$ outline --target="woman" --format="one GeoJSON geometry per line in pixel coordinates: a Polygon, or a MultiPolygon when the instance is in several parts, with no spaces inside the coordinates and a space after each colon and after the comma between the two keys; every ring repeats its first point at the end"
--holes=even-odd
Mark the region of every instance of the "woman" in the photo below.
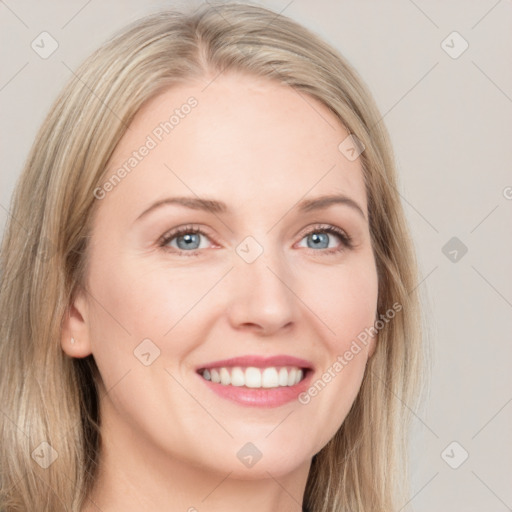
{"type": "Polygon", "coordinates": [[[77,71],[56,102],[41,129],[15,191],[1,254],[2,288],[1,292],[2,506],[3,511],[230,510],[388,511],[401,509],[407,500],[406,448],[408,411],[414,407],[421,373],[419,313],[415,259],[398,193],[392,153],[378,110],[361,80],[340,55],[315,35],[285,17],[259,7],[232,4],[203,7],[193,14],[165,11],[137,21],[102,46],[77,71]]]}

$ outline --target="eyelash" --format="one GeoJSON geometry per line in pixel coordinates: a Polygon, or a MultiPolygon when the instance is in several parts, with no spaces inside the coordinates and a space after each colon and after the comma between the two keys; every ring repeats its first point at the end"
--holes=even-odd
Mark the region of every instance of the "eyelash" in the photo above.
{"type": "MultiPolygon", "coordinates": [[[[200,234],[210,238],[208,233],[193,225],[186,226],[183,226],[163,235],[157,245],[165,251],[181,255],[190,256],[199,256],[201,249],[197,249],[192,251],[186,251],[169,247],[166,245],[175,238],[185,234],[200,234]]],[[[318,225],[303,234],[301,240],[305,237],[313,233],[326,233],[336,235],[340,238],[342,247],[326,249],[319,251],[311,249],[314,252],[321,252],[324,254],[332,254],[340,252],[346,249],[353,249],[353,242],[351,237],[341,229],[331,225],[318,225]]]]}

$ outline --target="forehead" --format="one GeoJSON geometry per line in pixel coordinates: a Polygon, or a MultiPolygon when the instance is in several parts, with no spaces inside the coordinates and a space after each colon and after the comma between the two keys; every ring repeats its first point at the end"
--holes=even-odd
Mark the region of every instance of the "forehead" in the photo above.
{"type": "Polygon", "coordinates": [[[214,197],[237,207],[295,203],[304,197],[339,192],[352,196],[366,210],[366,197],[360,160],[349,161],[337,147],[349,135],[337,117],[321,102],[284,84],[268,79],[226,72],[212,81],[197,81],[172,87],[147,102],[138,112],[113,154],[106,179],[123,166],[129,172],[106,198],[110,205],[129,201],[133,210],[139,209],[149,202],[163,198],[167,195],[190,195],[214,197]],[[138,151],[144,146],[150,149],[138,151]]]}

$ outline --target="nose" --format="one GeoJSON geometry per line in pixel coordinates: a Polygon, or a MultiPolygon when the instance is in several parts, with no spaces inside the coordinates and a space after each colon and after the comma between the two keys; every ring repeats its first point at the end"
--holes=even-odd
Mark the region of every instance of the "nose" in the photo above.
{"type": "Polygon", "coordinates": [[[282,329],[289,328],[295,323],[298,317],[299,300],[294,291],[294,278],[282,254],[265,249],[259,257],[250,263],[236,255],[235,267],[231,273],[232,292],[227,312],[232,327],[237,330],[243,329],[250,330],[262,335],[272,334],[282,329]]]}

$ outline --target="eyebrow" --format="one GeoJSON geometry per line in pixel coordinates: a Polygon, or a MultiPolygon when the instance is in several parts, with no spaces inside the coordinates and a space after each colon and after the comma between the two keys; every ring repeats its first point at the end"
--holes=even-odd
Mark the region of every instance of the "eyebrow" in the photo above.
{"type": "MultiPolygon", "coordinates": [[[[194,197],[170,197],[158,201],[154,203],[145,210],[137,217],[136,222],[155,210],[167,205],[180,205],[189,209],[206,211],[214,214],[231,213],[225,202],[209,199],[194,197]]],[[[336,204],[345,205],[355,210],[366,220],[363,210],[357,202],[347,196],[340,194],[335,195],[326,195],[311,199],[304,200],[296,206],[299,212],[305,213],[317,210],[324,209],[336,204]]]]}

